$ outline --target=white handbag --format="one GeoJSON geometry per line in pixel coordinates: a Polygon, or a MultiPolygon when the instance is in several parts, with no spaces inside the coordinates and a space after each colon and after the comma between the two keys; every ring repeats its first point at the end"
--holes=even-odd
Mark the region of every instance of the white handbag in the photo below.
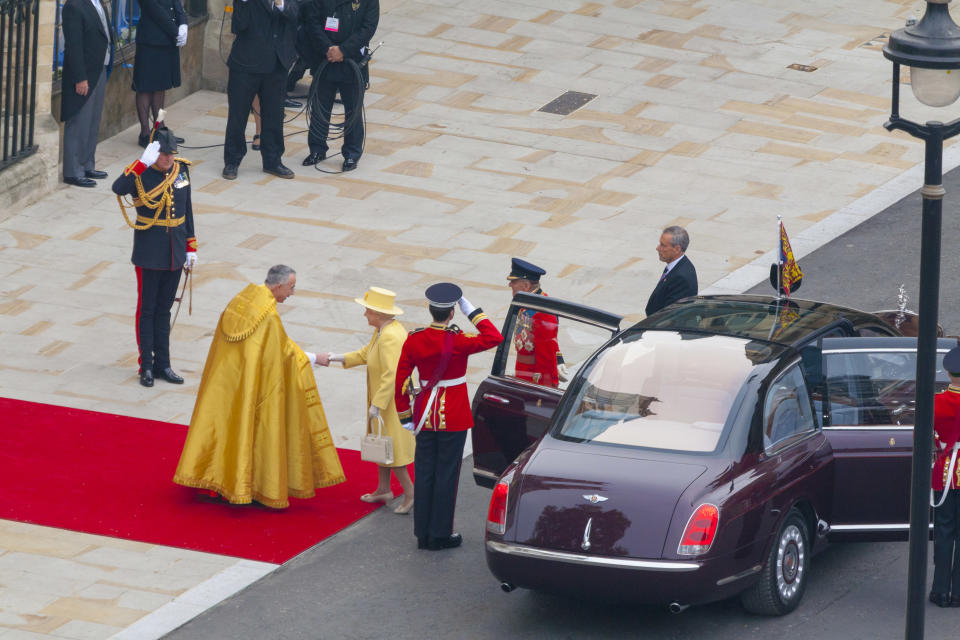
{"type": "Polygon", "coordinates": [[[383,425],[383,418],[377,415],[377,433],[367,433],[362,441],[360,450],[361,460],[375,463],[381,465],[388,465],[393,463],[394,459],[392,437],[382,435],[383,425]]]}

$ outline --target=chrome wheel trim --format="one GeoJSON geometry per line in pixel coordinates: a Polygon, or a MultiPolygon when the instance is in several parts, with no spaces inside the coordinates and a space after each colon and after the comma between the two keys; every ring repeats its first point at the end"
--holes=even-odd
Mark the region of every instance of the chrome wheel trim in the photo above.
{"type": "Polygon", "coordinates": [[[791,523],[785,528],[780,537],[778,545],[776,572],[778,594],[783,602],[788,602],[795,597],[804,579],[806,549],[801,531],[796,524],[791,523]]]}

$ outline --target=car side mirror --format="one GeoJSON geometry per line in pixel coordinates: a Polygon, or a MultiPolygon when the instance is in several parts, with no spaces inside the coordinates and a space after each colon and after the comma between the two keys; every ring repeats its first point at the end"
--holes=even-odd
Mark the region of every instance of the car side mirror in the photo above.
{"type": "Polygon", "coordinates": [[[800,349],[801,361],[801,367],[803,375],[811,389],[819,389],[825,382],[825,378],[823,370],[823,358],[821,348],[817,345],[806,345],[800,349]]]}

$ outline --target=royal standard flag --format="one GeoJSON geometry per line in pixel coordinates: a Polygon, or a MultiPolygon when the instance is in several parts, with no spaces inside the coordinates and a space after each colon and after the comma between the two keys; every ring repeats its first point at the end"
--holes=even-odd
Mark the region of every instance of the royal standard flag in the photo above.
{"type": "Polygon", "coordinates": [[[802,279],[803,275],[795,260],[791,245],[783,224],[781,220],[780,225],[780,273],[781,287],[788,298],[794,285],[802,279]]]}

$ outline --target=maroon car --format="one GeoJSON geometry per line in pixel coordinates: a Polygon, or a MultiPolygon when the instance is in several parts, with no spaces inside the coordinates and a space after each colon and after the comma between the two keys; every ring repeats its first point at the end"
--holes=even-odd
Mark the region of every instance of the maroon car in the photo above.
{"type": "MultiPolygon", "coordinates": [[[[670,606],[672,610],[738,595],[751,612],[774,615],[790,612],[802,598],[811,556],[830,540],[907,539],[916,345],[875,315],[827,304],[756,296],[696,297],[676,304],[621,332],[616,316],[553,298],[517,295],[503,330],[508,338],[522,308],[556,315],[569,380],[558,388],[541,387],[513,377],[511,339],[500,345],[491,374],[476,393],[474,434],[475,477],[480,484],[495,482],[486,528],[486,557],[490,569],[506,591],[519,587],[670,606]]],[[[945,353],[956,340],[942,340],[937,348],[945,353]]],[[[937,371],[937,382],[948,383],[944,372],[937,371]]]]}

